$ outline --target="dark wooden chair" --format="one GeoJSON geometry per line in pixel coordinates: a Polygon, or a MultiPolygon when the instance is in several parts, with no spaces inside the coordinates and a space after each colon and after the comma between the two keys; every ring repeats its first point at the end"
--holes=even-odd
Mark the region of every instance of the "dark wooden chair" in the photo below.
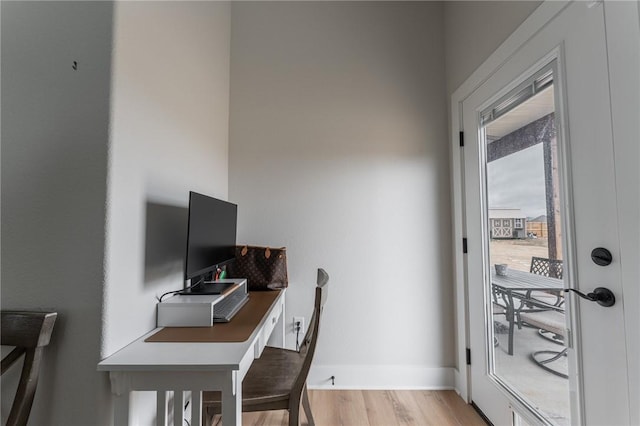
{"type": "Polygon", "coordinates": [[[21,376],[7,422],[7,426],[20,425],[26,425],[28,420],[38,382],[38,376],[44,347],[49,344],[57,313],[35,312],[1,311],[1,345],[16,347],[1,360],[1,372],[2,376],[24,353],[24,359],[21,376]]]}
{"type": "MultiPolygon", "coordinates": [[[[314,308],[309,327],[303,340],[299,351],[266,346],[261,356],[253,362],[243,381],[242,388],[242,412],[249,412],[275,410],[289,410],[289,426],[296,426],[300,424],[300,405],[302,404],[309,425],[314,425],[306,384],[307,377],[316,347],[322,310],[327,297],[329,275],[322,269],[318,269],[314,308]]],[[[220,392],[203,392],[203,403],[204,417],[207,425],[211,425],[215,415],[221,413],[220,392]]]]}

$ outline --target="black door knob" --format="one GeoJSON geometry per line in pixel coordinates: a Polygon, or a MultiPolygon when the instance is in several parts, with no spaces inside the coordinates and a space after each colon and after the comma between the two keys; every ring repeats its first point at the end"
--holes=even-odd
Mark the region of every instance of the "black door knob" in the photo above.
{"type": "Polygon", "coordinates": [[[604,307],[612,307],[615,303],[615,297],[612,291],[606,288],[602,287],[596,287],[592,293],[585,294],[575,289],[564,289],[564,292],[573,292],[579,296],[587,300],[595,302],[604,307]]]}
{"type": "Polygon", "coordinates": [[[596,265],[602,266],[606,266],[612,263],[612,255],[610,251],[605,248],[599,247],[592,250],[591,254],[591,258],[596,265]]]}

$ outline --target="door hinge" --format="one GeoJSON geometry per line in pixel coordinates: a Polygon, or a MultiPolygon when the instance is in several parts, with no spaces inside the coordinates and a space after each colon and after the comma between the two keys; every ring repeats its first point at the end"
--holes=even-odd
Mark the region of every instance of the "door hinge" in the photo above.
{"type": "Polygon", "coordinates": [[[468,253],[468,249],[467,238],[463,238],[462,243],[463,252],[464,254],[468,253]]]}
{"type": "Polygon", "coordinates": [[[471,350],[470,348],[466,348],[466,365],[471,365],[471,350]]]}
{"type": "Polygon", "coordinates": [[[460,147],[464,147],[464,133],[465,132],[461,131],[459,133],[459,143],[460,147]]]}

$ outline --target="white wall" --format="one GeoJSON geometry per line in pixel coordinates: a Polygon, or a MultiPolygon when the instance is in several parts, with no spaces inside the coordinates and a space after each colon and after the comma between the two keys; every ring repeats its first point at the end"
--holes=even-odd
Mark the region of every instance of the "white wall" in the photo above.
{"type": "MultiPolygon", "coordinates": [[[[51,343],[47,349],[33,408],[30,425],[85,425],[104,416],[104,407],[100,400],[108,390],[108,377],[96,371],[100,348],[103,272],[111,43],[112,5],[107,2],[3,2],[1,6],[2,56],[2,142],[1,161],[2,201],[1,205],[2,261],[1,277],[2,309],[49,310],[58,311],[58,316],[51,343]],[[72,69],[73,61],[78,63],[77,70],[72,69]]],[[[3,412],[6,416],[14,394],[12,381],[2,376],[3,412]]]]}
{"type": "MultiPolygon", "coordinates": [[[[111,138],[108,191],[105,301],[103,330],[102,355],[107,356],[156,326],[156,297],[167,291],[183,287],[183,260],[186,237],[186,211],[189,189],[225,199],[228,191],[228,157],[230,5],[222,2],[118,2],[115,7],[111,138]]],[[[153,395],[147,395],[149,410],[142,410],[135,424],[146,424],[152,421],[155,402],[153,395]]],[[[146,396],[137,394],[139,404],[146,396]]]]}
{"type": "Polygon", "coordinates": [[[155,327],[156,297],[169,290],[182,288],[182,265],[178,262],[177,267],[163,276],[150,279],[145,273],[147,202],[152,202],[172,206],[187,207],[189,189],[226,199],[228,187],[228,158],[230,5],[223,2],[118,2],[115,7],[111,139],[109,158],[109,180],[107,228],[106,270],[103,355],[108,355],[155,327]]]}
{"type": "MultiPolygon", "coordinates": [[[[238,2],[232,4],[230,164],[229,196],[239,204],[239,242],[288,247],[290,282],[287,298],[287,323],[296,315],[310,316],[316,267],[325,267],[331,277],[331,289],[324,315],[322,332],[309,384],[314,387],[328,385],[328,376],[336,375],[336,387],[433,387],[452,386],[453,328],[450,250],[450,212],[442,15],[441,3],[238,2]]],[[[287,345],[294,346],[295,338],[290,332],[287,345]]]]}

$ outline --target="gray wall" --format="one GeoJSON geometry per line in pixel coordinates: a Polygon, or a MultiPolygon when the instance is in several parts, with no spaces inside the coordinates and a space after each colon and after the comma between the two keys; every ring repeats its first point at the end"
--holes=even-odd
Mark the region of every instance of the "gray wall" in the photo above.
{"type": "MultiPolygon", "coordinates": [[[[310,316],[316,267],[325,267],[331,276],[331,295],[324,312],[322,333],[309,385],[326,386],[330,375],[336,374],[336,386],[375,387],[417,387],[452,386],[449,366],[454,364],[450,244],[450,213],[442,13],[441,3],[327,2],[240,2],[232,4],[230,167],[230,197],[239,203],[239,241],[289,248],[290,287],[287,294],[287,325],[297,315],[310,316]]],[[[292,331],[287,337],[289,347],[296,343],[292,331]]]]}
{"type": "MultiPolygon", "coordinates": [[[[31,424],[64,425],[84,425],[104,415],[104,395],[108,393],[108,378],[96,371],[100,348],[103,272],[109,100],[112,32],[112,4],[99,2],[76,3],[30,2],[10,2],[2,1],[2,23],[2,148],[1,155],[2,309],[53,310],[59,315],[43,368],[40,385],[32,412],[31,424]],[[77,71],[72,68],[73,61],[78,61],[77,71]]],[[[2,402],[13,399],[12,382],[2,377],[2,402]]],[[[8,414],[8,406],[3,406],[2,412],[8,414]]]]}
{"type": "MultiPolygon", "coordinates": [[[[181,288],[184,215],[190,189],[226,199],[228,187],[228,150],[230,31],[230,4],[221,2],[211,3],[122,2],[116,5],[100,2],[2,2],[2,309],[52,309],[60,314],[32,412],[32,424],[79,425],[109,423],[111,410],[108,376],[95,370],[99,360],[155,326],[155,296],[169,289],[181,288]],[[146,242],[164,247],[145,247],[146,242]],[[73,61],[78,61],[77,72],[72,67],[73,61]]],[[[9,380],[2,378],[3,413],[7,413],[17,374],[9,380]]],[[[150,423],[156,399],[136,422],[150,423]]]]}

